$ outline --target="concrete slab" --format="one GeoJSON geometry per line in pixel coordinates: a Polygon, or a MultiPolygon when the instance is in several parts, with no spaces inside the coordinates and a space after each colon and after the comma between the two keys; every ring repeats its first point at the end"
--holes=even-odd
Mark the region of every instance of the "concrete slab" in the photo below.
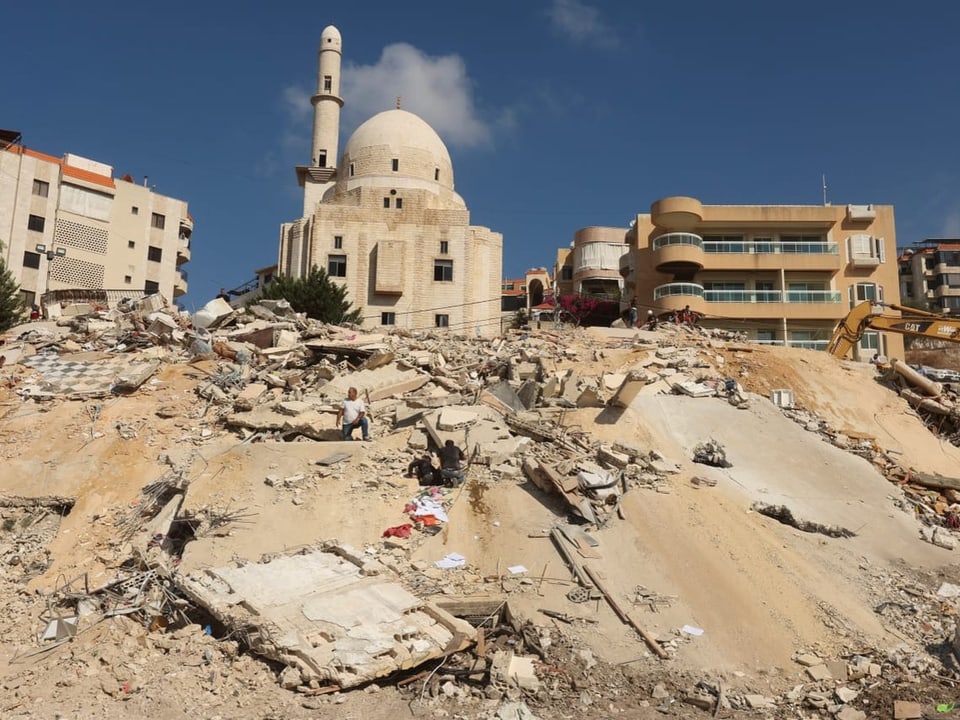
{"type": "Polygon", "coordinates": [[[348,688],[415,666],[453,651],[465,649],[476,640],[474,627],[410,593],[399,584],[398,577],[381,565],[384,575],[365,576],[352,551],[332,546],[326,550],[312,549],[301,553],[281,555],[264,562],[222,566],[175,575],[174,583],[187,596],[231,630],[244,631],[254,653],[298,668],[304,678],[348,688]]]}
{"type": "Polygon", "coordinates": [[[362,399],[373,401],[389,397],[399,396],[418,389],[430,381],[430,376],[412,369],[402,370],[394,364],[386,366],[361,370],[347,375],[336,377],[319,390],[322,395],[335,401],[345,398],[350,387],[356,387],[362,399]]]}

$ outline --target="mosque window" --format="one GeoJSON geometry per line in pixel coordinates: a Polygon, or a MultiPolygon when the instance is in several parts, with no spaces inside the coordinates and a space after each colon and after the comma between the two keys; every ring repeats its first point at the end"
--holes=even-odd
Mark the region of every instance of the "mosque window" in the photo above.
{"type": "Polygon", "coordinates": [[[388,197],[384,197],[383,202],[383,207],[385,208],[389,208],[390,206],[390,198],[388,197]]]}
{"type": "Polygon", "coordinates": [[[318,152],[317,165],[318,167],[325,168],[326,166],[327,155],[325,149],[318,152]]]}
{"type": "Polygon", "coordinates": [[[349,176],[352,177],[354,176],[355,172],[354,164],[350,162],[349,169],[349,176]]]}
{"type": "Polygon", "coordinates": [[[343,237],[341,236],[334,236],[334,249],[342,249],[343,243],[343,237]]]}
{"type": "Polygon", "coordinates": [[[344,255],[334,255],[332,254],[328,256],[328,275],[332,277],[346,277],[347,273],[347,257],[344,255]]]}
{"type": "Polygon", "coordinates": [[[444,328],[449,327],[449,315],[445,314],[436,314],[435,317],[435,327],[444,328]]]}
{"type": "Polygon", "coordinates": [[[324,92],[332,92],[332,76],[326,75],[324,77],[324,92]]]}
{"type": "Polygon", "coordinates": [[[440,241],[440,254],[449,254],[449,241],[440,241]]]}
{"type": "Polygon", "coordinates": [[[399,169],[399,159],[395,158],[393,159],[392,160],[392,168],[393,172],[397,172],[399,169]]]}
{"type": "Polygon", "coordinates": [[[396,316],[394,312],[381,312],[381,325],[396,325],[396,316]]]}
{"type": "Polygon", "coordinates": [[[402,209],[403,205],[403,199],[398,197],[395,201],[395,208],[398,209],[402,209]]]}
{"type": "Polygon", "coordinates": [[[434,281],[449,282],[453,282],[453,260],[448,260],[438,259],[434,261],[434,281]]]}
{"type": "Polygon", "coordinates": [[[434,180],[437,181],[439,180],[439,168],[435,168],[434,180]]]}

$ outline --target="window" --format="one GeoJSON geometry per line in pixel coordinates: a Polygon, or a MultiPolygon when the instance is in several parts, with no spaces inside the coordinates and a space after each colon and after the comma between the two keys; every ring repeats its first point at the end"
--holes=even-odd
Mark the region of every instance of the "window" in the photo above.
{"type": "Polygon", "coordinates": [[[435,181],[439,181],[439,168],[436,168],[435,170],[434,179],[435,181]]]}
{"type": "Polygon", "coordinates": [[[145,294],[149,295],[154,294],[159,292],[159,283],[154,281],[146,280],[144,286],[144,290],[145,294]]]}
{"type": "Polygon", "coordinates": [[[28,230],[39,232],[43,232],[45,225],[45,220],[43,217],[34,215],[29,215],[28,220],[28,230]]]}
{"type": "Polygon", "coordinates": [[[399,197],[395,199],[395,208],[398,209],[402,209],[403,205],[403,199],[399,197]]]}
{"type": "Polygon", "coordinates": [[[343,243],[343,237],[341,236],[334,236],[334,249],[342,249],[343,243]]]}
{"type": "Polygon", "coordinates": [[[151,227],[161,230],[165,228],[165,216],[161,214],[156,213],[152,213],[151,222],[151,227]]]}
{"type": "Polygon", "coordinates": [[[449,254],[449,241],[440,241],[440,254],[449,254]]]}
{"type": "Polygon", "coordinates": [[[573,281],[573,269],[572,265],[564,265],[561,269],[561,281],[573,281]]]}
{"type": "Polygon", "coordinates": [[[444,328],[449,327],[449,315],[445,314],[436,314],[435,317],[435,327],[444,328]]]}
{"type": "Polygon", "coordinates": [[[346,255],[331,255],[328,256],[328,275],[332,277],[346,277],[347,273],[347,259],[346,255]]]}
{"type": "Polygon", "coordinates": [[[434,261],[434,281],[451,282],[453,279],[453,260],[443,260],[439,259],[434,261]]]}
{"type": "Polygon", "coordinates": [[[388,197],[384,197],[383,200],[383,207],[385,208],[389,208],[390,206],[390,198],[388,197]]]}
{"type": "Polygon", "coordinates": [[[332,92],[332,76],[328,75],[324,76],[323,84],[324,92],[332,92]]]}
{"type": "Polygon", "coordinates": [[[874,351],[879,352],[880,348],[880,335],[878,332],[868,331],[861,336],[859,345],[862,351],[874,351]]]}
{"type": "Polygon", "coordinates": [[[885,262],[884,239],[866,234],[851,235],[847,241],[848,259],[856,264],[874,265],[885,262]]]}
{"type": "Polygon", "coordinates": [[[395,158],[393,159],[392,160],[392,171],[396,173],[399,169],[399,159],[395,158]]]}
{"type": "Polygon", "coordinates": [[[124,275],[124,283],[128,285],[132,283],[132,276],[128,275],[124,275]]]}
{"type": "Polygon", "coordinates": [[[129,240],[128,243],[128,249],[134,249],[136,245],[135,241],[129,240]]]}
{"type": "Polygon", "coordinates": [[[355,170],[354,163],[349,164],[349,177],[353,177],[355,173],[355,170]]]}
{"type": "Polygon", "coordinates": [[[327,155],[325,150],[321,150],[318,154],[317,161],[317,167],[324,168],[327,166],[327,155]]]}
{"type": "Polygon", "coordinates": [[[162,248],[154,246],[148,246],[148,253],[147,257],[148,261],[157,262],[161,262],[162,258],[162,248]]]}
{"type": "Polygon", "coordinates": [[[395,325],[396,318],[394,312],[381,312],[381,325],[387,326],[388,325],[395,325]]]}
{"type": "Polygon", "coordinates": [[[25,251],[23,258],[23,268],[30,268],[39,269],[40,265],[40,254],[35,252],[25,251]]]}
{"type": "Polygon", "coordinates": [[[35,179],[33,181],[33,185],[32,194],[41,197],[48,197],[49,191],[49,183],[45,181],[35,179]]]}
{"type": "Polygon", "coordinates": [[[769,344],[776,340],[776,331],[769,329],[757,329],[757,342],[769,344]]]}
{"type": "Polygon", "coordinates": [[[136,206],[132,206],[131,209],[131,214],[134,215],[138,215],[139,213],[139,208],[136,206]]]}
{"type": "Polygon", "coordinates": [[[876,302],[883,302],[883,290],[881,286],[871,283],[858,283],[850,288],[851,298],[851,306],[867,301],[876,302]]]}

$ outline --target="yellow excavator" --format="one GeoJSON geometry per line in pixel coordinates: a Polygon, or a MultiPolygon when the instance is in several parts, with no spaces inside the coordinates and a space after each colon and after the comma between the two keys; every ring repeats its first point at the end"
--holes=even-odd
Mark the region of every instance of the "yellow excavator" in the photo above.
{"type": "Polygon", "coordinates": [[[894,304],[889,305],[867,301],[855,306],[846,317],[839,322],[827,347],[828,352],[839,358],[843,358],[868,330],[897,333],[904,335],[922,337],[960,343],[960,317],[953,317],[894,304]],[[901,316],[887,315],[877,308],[886,308],[901,313],[901,316]]]}

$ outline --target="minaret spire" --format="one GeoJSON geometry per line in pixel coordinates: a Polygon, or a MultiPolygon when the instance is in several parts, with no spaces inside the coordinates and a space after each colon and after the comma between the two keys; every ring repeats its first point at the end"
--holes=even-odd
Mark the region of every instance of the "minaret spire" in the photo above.
{"type": "Polygon", "coordinates": [[[316,204],[334,181],[338,159],[338,145],[340,112],[344,103],[340,95],[342,45],[340,31],[331,24],[322,30],[320,42],[316,93],[310,98],[314,111],[311,157],[307,165],[297,167],[298,182],[304,189],[304,216],[310,215],[316,204]]]}

